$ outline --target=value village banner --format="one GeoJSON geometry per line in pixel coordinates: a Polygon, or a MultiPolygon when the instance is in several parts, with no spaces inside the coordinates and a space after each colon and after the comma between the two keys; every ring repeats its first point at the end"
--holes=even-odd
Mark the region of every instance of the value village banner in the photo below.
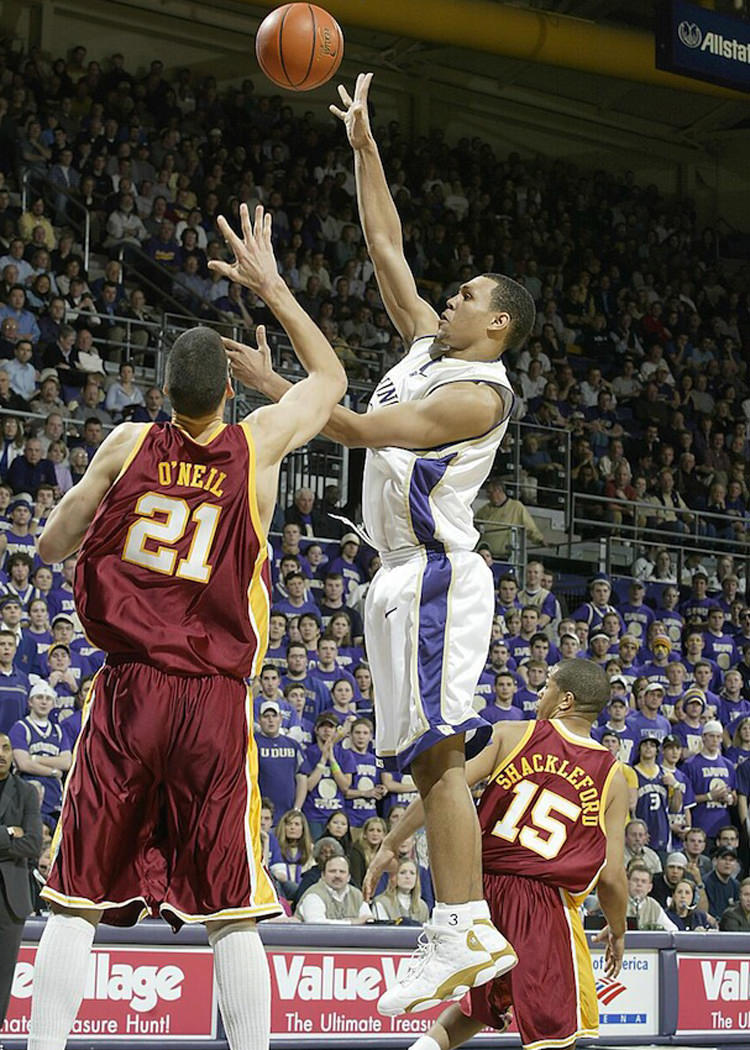
{"type": "MultiPolygon", "coordinates": [[[[214,993],[212,951],[207,948],[169,948],[158,946],[116,946],[96,946],[92,954],[82,1006],[72,1032],[72,1038],[85,1038],[89,1043],[101,1040],[133,1041],[156,1038],[165,1042],[187,1039],[208,1040],[217,1038],[217,1011],[214,993]]],[[[31,1010],[31,1000],[36,946],[22,946],[15,972],[8,1014],[0,1032],[0,1043],[27,1036],[31,1010]]]]}
{"type": "Polygon", "coordinates": [[[679,1006],[677,1028],[677,1035],[711,1034],[713,1039],[719,1039],[719,1033],[750,1033],[750,957],[717,953],[678,954],[679,1006]]]}

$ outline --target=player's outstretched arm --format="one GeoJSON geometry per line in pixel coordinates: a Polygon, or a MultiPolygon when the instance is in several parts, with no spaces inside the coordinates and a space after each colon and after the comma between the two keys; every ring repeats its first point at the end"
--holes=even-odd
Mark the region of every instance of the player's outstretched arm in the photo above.
{"type": "Polygon", "coordinates": [[[353,99],[342,84],[338,89],[344,110],[332,105],[329,110],[344,122],[349,141],[354,150],[358,206],[368,250],[373,263],[378,284],[388,315],[408,346],[419,335],[436,334],[439,316],[418,294],[415,281],[405,258],[401,223],[386,178],[381,159],[370,126],[368,110],[368,95],[372,73],[358,75],[353,99]]]}
{"type": "MultiPolygon", "coordinates": [[[[253,225],[246,204],[241,204],[240,211],[243,237],[238,237],[223,217],[218,220],[219,227],[235,258],[234,263],[211,261],[210,266],[232,280],[248,287],[264,300],[287,332],[295,352],[308,376],[284,392],[277,406],[268,406],[251,414],[251,424],[263,441],[258,444],[258,456],[267,465],[278,462],[291,449],[299,447],[322,430],[336,404],[345,393],[347,384],[345,372],[331,345],[314,322],[303,310],[279,274],[271,243],[271,216],[265,213],[262,206],[257,206],[253,225]]],[[[270,354],[265,338],[265,329],[259,327],[257,361],[261,370],[270,370],[270,354]]],[[[235,367],[231,349],[242,345],[225,340],[231,367],[235,367]]]]}
{"type": "Polygon", "coordinates": [[[605,944],[605,972],[607,977],[615,977],[620,971],[624,950],[628,890],[624,862],[624,829],[628,814],[628,801],[627,786],[622,773],[618,771],[613,777],[605,810],[604,819],[607,841],[606,863],[597,883],[597,895],[608,924],[594,940],[605,944]]]}
{"type": "Polygon", "coordinates": [[[118,475],[139,438],[150,424],[134,423],[122,423],[109,434],[96,453],[84,476],[76,486],[68,491],[49,517],[38,542],[38,548],[41,559],[47,563],[62,561],[78,549],[102,499],[118,475]]]}

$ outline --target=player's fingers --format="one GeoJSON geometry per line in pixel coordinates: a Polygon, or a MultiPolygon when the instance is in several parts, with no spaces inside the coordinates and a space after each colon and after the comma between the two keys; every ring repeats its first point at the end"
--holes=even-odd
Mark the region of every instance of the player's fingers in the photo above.
{"type": "Polygon", "coordinates": [[[341,99],[344,104],[348,107],[352,106],[353,101],[346,88],[343,84],[338,84],[338,92],[341,99]]]}
{"type": "Polygon", "coordinates": [[[242,247],[242,243],[233,230],[224,216],[220,215],[217,220],[217,224],[222,235],[227,244],[234,253],[236,258],[239,258],[240,252],[242,247]]]}
{"type": "Polygon", "coordinates": [[[271,243],[272,217],[271,213],[265,213],[263,220],[263,234],[264,240],[269,247],[271,243]]]}
{"type": "Polygon", "coordinates": [[[345,113],[337,107],[331,103],[328,108],[331,113],[335,116],[342,120],[345,120],[345,113]]]}
{"type": "Polygon", "coordinates": [[[373,77],[372,71],[364,74],[359,74],[357,84],[356,97],[363,102],[367,102],[369,87],[373,77]]]}
{"type": "Polygon", "coordinates": [[[247,204],[243,202],[240,206],[240,220],[244,239],[246,243],[250,242],[252,239],[252,229],[249,211],[247,204]]]}
{"type": "Polygon", "coordinates": [[[217,272],[223,276],[227,277],[231,276],[232,267],[228,263],[218,260],[212,260],[208,262],[208,268],[217,272]]]}
{"type": "Polygon", "coordinates": [[[253,349],[245,344],[243,344],[238,342],[228,337],[220,337],[228,356],[232,355],[239,357],[242,352],[253,349]]]}
{"type": "Polygon", "coordinates": [[[266,329],[265,325],[258,325],[256,329],[256,340],[258,344],[258,349],[264,353],[270,353],[270,348],[267,341],[266,334],[266,329]]]}
{"type": "Polygon", "coordinates": [[[264,215],[264,208],[262,204],[257,204],[255,211],[255,217],[253,234],[256,239],[260,239],[262,234],[264,215]]]}

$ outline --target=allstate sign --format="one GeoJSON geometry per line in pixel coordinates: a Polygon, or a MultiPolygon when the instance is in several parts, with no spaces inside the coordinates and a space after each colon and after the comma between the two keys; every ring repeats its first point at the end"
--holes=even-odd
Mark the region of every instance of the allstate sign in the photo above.
{"type": "Polygon", "coordinates": [[[681,21],[678,27],[678,35],[681,42],[686,46],[690,48],[696,48],[700,47],[703,37],[700,27],[694,22],[681,21]]]}
{"type": "Polygon", "coordinates": [[[667,0],[659,9],[656,36],[656,64],[658,68],[727,86],[742,91],[750,91],[750,23],[703,8],[683,0],[667,0]]]}

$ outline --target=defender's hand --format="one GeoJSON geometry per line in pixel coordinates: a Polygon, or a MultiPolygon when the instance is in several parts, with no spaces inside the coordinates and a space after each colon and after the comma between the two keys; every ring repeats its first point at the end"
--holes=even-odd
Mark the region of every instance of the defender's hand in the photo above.
{"type": "Polygon", "coordinates": [[[385,871],[394,872],[397,866],[397,859],[393,851],[382,843],[380,848],[371,862],[363,879],[362,890],[365,901],[371,901],[381,877],[385,871]]]}
{"type": "Polygon", "coordinates": [[[256,330],[257,349],[222,336],[222,340],[229,362],[230,372],[233,378],[263,393],[264,385],[274,373],[272,369],[270,348],[267,342],[265,326],[259,325],[256,330]]]}
{"type": "Polygon", "coordinates": [[[227,245],[235,255],[235,262],[229,263],[218,260],[211,260],[207,266],[233,282],[244,285],[261,297],[275,284],[283,283],[279,274],[271,242],[271,215],[265,212],[262,205],[256,206],[254,224],[250,221],[249,210],[243,202],[240,206],[240,217],[243,235],[242,239],[235,234],[224,216],[219,216],[217,223],[227,245]]]}
{"type": "Polygon", "coordinates": [[[619,974],[622,964],[625,938],[623,934],[615,936],[607,925],[593,938],[594,943],[605,944],[605,975],[609,978],[614,978],[619,974]]]}
{"type": "Polygon", "coordinates": [[[368,112],[368,93],[373,73],[361,74],[357,78],[353,99],[343,85],[338,85],[338,92],[342,102],[347,109],[343,110],[334,105],[329,106],[329,111],[344,122],[348,138],[352,148],[356,150],[363,148],[373,141],[368,112]]]}

